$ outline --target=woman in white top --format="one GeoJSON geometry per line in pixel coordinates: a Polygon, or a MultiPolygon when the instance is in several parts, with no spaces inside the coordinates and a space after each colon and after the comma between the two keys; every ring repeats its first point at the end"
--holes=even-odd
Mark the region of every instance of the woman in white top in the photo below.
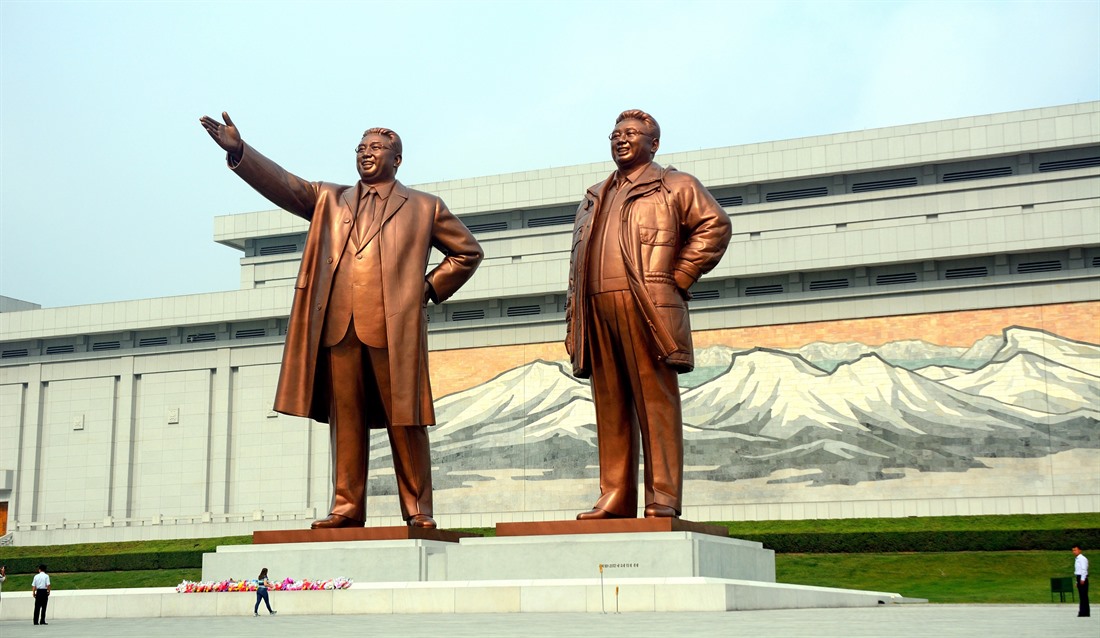
{"type": "Polygon", "coordinates": [[[272,610],[269,599],[268,589],[272,586],[268,578],[268,570],[265,566],[261,571],[257,579],[257,597],[254,609],[254,616],[258,616],[258,610],[260,602],[263,601],[267,609],[272,616],[278,612],[272,610]]]}

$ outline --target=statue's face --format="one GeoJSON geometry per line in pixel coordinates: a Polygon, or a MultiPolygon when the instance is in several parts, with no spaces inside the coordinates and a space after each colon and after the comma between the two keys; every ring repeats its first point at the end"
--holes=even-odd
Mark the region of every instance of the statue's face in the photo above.
{"type": "Polygon", "coordinates": [[[370,184],[388,182],[393,180],[401,163],[401,156],[396,154],[388,138],[378,134],[370,134],[363,137],[356,151],[356,160],[359,173],[362,182],[370,184]]]}
{"type": "Polygon", "coordinates": [[[610,136],[612,157],[619,169],[625,173],[633,169],[644,165],[652,161],[659,146],[659,141],[651,136],[649,127],[646,123],[635,119],[627,119],[618,123],[610,136]]]}

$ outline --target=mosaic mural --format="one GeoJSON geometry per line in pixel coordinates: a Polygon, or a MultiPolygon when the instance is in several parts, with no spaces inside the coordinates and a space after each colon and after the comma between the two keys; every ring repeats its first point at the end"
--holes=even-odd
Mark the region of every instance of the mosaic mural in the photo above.
{"type": "MultiPolygon", "coordinates": [[[[756,348],[745,350],[717,344],[696,350],[697,370],[680,378],[684,418],[686,479],[723,483],[762,478],[771,483],[797,483],[805,486],[850,485],[900,478],[906,469],[924,472],[957,472],[986,467],[989,459],[1038,458],[1069,450],[1100,449],[1100,345],[1068,339],[1042,330],[1014,326],[964,347],[941,346],[918,340],[898,340],[874,347],[860,343],[810,343],[796,349],[756,348]]],[[[437,491],[501,478],[535,482],[590,478],[588,493],[597,491],[595,414],[588,383],[571,377],[567,362],[538,360],[507,370],[488,381],[437,400],[438,425],[431,433],[437,491]]],[[[373,440],[372,471],[390,465],[385,438],[373,440]]],[[[383,471],[371,484],[372,494],[388,493],[383,471]]]]}

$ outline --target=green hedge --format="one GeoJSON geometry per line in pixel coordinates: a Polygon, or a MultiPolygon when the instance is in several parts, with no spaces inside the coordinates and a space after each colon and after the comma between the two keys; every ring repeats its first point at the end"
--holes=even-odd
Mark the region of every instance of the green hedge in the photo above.
{"type": "Polygon", "coordinates": [[[36,572],[39,564],[45,563],[49,572],[94,572],[173,569],[202,567],[203,550],[184,550],[186,551],[137,552],[114,554],[50,556],[31,556],[7,558],[3,560],[9,574],[24,574],[36,572]]]}
{"type": "Polygon", "coordinates": [[[1079,543],[1085,548],[1100,547],[1100,528],[1063,530],[1009,530],[902,532],[803,533],[787,534],[782,533],[738,534],[739,538],[763,543],[765,547],[780,553],[880,553],[903,552],[958,552],[1035,550],[1058,551],[1066,550],[1079,543]]]}

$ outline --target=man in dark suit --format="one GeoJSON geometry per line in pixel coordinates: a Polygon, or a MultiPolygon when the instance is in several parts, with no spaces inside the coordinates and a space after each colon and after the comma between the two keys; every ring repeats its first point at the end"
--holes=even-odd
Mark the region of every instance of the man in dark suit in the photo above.
{"type": "Polygon", "coordinates": [[[222,114],[224,123],[206,116],[199,121],[226,153],[229,167],[272,203],[311,222],[297,279],[275,401],[275,411],[329,423],[332,443],[334,496],[330,516],[313,522],[313,529],[364,526],[370,427],[388,429],[402,515],[409,526],[433,528],[431,465],[426,426],[436,423],[428,372],[426,303],[443,303],[472,276],[484,253],[471,233],[437,196],[407,188],[394,178],[402,160],[401,139],[390,129],[373,128],[366,131],[355,151],[360,180],[353,186],[307,181],[289,173],[245,143],[227,113],[222,114]],[[433,246],[445,256],[440,264],[425,274],[433,246]]]}
{"type": "Polygon", "coordinates": [[[695,177],[652,162],[660,141],[660,127],[652,116],[638,109],[621,113],[609,138],[617,171],[589,189],[576,214],[566,310],[567,334],[565,343],[576,377],[591,377],[597,424],[601,494],[593,509],[576,516],[580,520],[636,517],[637,511],[639,448],[644,452],[644,516],[649,517],[678,517],[682,509],[683,457],[682,413],[676,374],[693,370],[693,352],[687,304],[693,282],[720,262],[730,239],[731,224],[723,209],[695,177]]]}

